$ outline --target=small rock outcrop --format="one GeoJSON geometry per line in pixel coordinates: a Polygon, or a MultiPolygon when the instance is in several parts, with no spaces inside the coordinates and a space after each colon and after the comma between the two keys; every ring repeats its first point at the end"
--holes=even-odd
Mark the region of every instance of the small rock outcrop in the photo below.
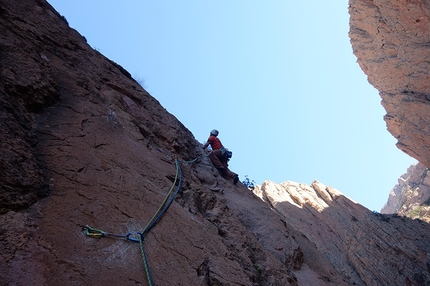
{"type": "Polygon", "coordinates": [[[382,99],[382,104],[386,111],[385,119],[389,132],[397,139],[397,147],[426,166],[430,168],[430,153],[427,148],[430,144],[430,93],[430,58],[430,8],[428,1],[422,0],[403,1],[397,0],[349,0],[350,26],[349,34],[353,50],[363,71],[367,74],[369,82],[378,90],[382,99]]]}
{"type": "Polygon", "coordinates": [[[413,219],[418,218],[430,223],[430,174],[429,169],[420,163],[416,163],[408,168],[407,172],[399,178],[398,183],[391,191],[387,202],[382,209],[380,213],[391,214],[397,214],[403,216],[409,217],[413,219]]]}

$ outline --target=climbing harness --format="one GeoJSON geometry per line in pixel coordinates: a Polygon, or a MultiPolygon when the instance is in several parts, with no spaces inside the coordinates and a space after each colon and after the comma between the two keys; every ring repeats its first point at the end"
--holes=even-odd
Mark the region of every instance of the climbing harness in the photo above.
{"type": "MultiPolygon", "coordinates": [[[[164,200],[144,229],[140,232],[135,233],[139,237],[137,238],[132,237],[133,233],[128,233],[124,235],[116,234],[109,233],[102,230],[91,227],[87,225],[84,228],[84,232],[86,236],[98,238],[107,237],[126,239],[126,240],[139,243],[144,266],[145,268],[145,272],[149,286],[153,286],[153,282],[150,271],[148,263],[147,256],[145,252],[144,245],[145,236],[155,225],[159,221],[163,215],[171,205],[180,189],[182,181],[182,170],[179,163],[193,163],[197,161],[200,157],[196,157],[195,159],[188,161],[181,160],[175,159],[176,171],[176,175],[172,185],[164,200]],[[176,185],[175,191],[173,191],[176,185]]],[[[163,150],[158,150],[161,152],[163,150]]],[[[207,155],[203,157],[210,156],[207,155]]]]}

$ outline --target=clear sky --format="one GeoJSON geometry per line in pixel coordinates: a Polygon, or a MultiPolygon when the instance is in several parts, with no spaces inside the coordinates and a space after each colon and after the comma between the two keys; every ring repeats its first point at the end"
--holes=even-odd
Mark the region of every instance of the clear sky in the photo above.
{"type": "Polygon", "coordinates": [[[395,147],[396,141],[387,130],[383,118],[384,112],[378,92],[369,84],[352,51],[348,35],[349,18],[347,1],[236,0],[232,1],[174,0],[149,1],[145,0],[123,1],[47,0],[60,14],[66,17],[70,26],[85,36],[91,46],[129,71],[136,80],[171,113],[177,117],[194,135],[199,142],[205,142],[211,129],[219,129],[221,142],[234,153],[229,165],[243,180],[245,175],[260,185],[265,179],[280,183],[288,180],[308,184],[316,180],[333,187],[371,210],[379,211],[386,202],[391,189],[397,184],[397,180],[415,160],[395,147]]]}

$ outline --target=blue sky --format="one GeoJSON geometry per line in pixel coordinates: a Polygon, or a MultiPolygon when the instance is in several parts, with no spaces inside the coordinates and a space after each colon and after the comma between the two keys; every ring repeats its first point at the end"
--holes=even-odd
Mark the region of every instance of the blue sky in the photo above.
{"type": "Polygon", "coordinates": [[[229,166],[244,179],[245,174],[260,185],[265,179],[280,183],[287,180],[308,184],[315,180],[333,187],[371,210],[380,211],[397,180],[415,160],[395,147],[396,141],[386,129],[380,97],[358,65],[348,37],[349,18],[347,1],[316,1],[246,0],[224,1],[185,0],[153,1],[139,0],[129,1],[47,0],[68,21],[70,26],[83,35],[91,46],[129,71],[136,80],[171,113],[176,116],[202,144],[214,128],[220,131],[219,137],[225,146],[234,152],[229,166]]]}

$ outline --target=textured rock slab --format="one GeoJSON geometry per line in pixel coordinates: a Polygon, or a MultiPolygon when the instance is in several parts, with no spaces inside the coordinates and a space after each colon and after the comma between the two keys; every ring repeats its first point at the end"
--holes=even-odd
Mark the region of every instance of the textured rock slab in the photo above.
{"type": "MultiPolygon", "coordinates": [[[[422,221],[414,220],[403,217],[374,213],[346,197],[334,188],[326,186],[317,181],[313,182],[310,186],[303,184],[288,181],[280,184],[267,181],[255,189],[255,193],[269,205],[282,215],[288,225],[300,230],[303,234],[316,248],[316,252],[322,254],[324,258],[315,259],[322,268],[330,264],[335,271],[342,274],[345,282],[349,285],[410,285],[424,285],[430,281],[428,266],[430,262],[430,245],[426,238],[430,233],[430,226],[422,221]]],[[[303,249],[304,261],[309,261],[310,249],[303,249]]],[[[330,270],[322,269],[319,273],[330,270]]]]}
{"type": "Polygon", "coordinates": [[[130,233],[135,240],[159,208],[170,188],[175,189],[178,184],[175,159],[181,160],[182,179],[178,194],[168,210],[146,236],[144,244],[153,280],[156,285],[299,285],[292,269],[301,265],[297,257],[299,246],[276,214],[242,185],[235,186],[220,177],[193,136],[175,117],[170,114],[132,78],[128,72],[90,47],[79,33],[69,28],[67,22],[45,1],[7,1],[0,1],[0,73],[1,127],[0,187],[0,244],[0,285],[144,285],[146,278],[139,243],[112,237],[95,238],[86,236],[83,229],[86,225],[114,234],[123,236],[130,233]],[[195,163],[182,163],[197,157],[201,158],[195,163]],[[214,188],[225,192],[212,192],[214,188]]]}
{"type": "Polygon", "coordinates": [[[426,0],[408,1],[402,1],[380,0],[376,1],[360,0],[349,0],[350,30],[349,34],[354,53],[362,70],[367,74],[369,82],[378,90],[382,99],[382,103],[387,113],[384,118],[388,129],[397,140],[397,147],[430,168],[430,153],[427,148],[430,144],[430,119],[428,115],[430,111],[430,47],[429,43],[430,33],[430,5],[426,0]]]}

